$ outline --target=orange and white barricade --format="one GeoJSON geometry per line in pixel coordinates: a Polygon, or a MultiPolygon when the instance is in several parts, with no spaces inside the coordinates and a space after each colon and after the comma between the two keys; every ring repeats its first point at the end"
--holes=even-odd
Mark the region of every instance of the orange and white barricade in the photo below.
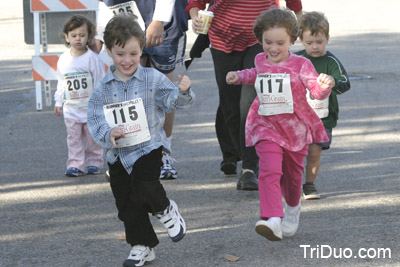
{"type": "Polygon", "coordinates": [[[56,75],[58,58],[61,53],[55,54],[51,54],[47,53],[47,41],[46,18],[46,13],[53,12],[64,12],[87,11],[98,11],[98,0],[30,0],[31,8],[31,12],[33,13],[34,33],[34,38],[35,54],[32,59],[32,66],[33,80],[35,81],[36,97],[36,110],[43,110],[42,99],[42,82],[44,83],[46,100],[46,105],[51,106],[51,97],[50,80],[58,80],[56,75]],[[41,49],[41,44],[42,46],[42,52],[41,49]]]}

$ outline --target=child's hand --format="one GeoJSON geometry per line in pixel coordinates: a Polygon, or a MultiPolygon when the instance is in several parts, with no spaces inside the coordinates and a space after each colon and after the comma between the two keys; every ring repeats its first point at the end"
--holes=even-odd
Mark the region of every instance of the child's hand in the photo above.
{"type": "Polygon", "coordinates": [[[331,88],[335,86],[335,81],[333,77],[329,75],[322,73],[321,73],[317,79],[317,81],[319,85],[322,89],[327,89],[331,88]]]}
{"type": "Polygon", "coordinates": [[[58,116],[61,116],[61,107],[55,106],[54,109],[54,114],[58,116]]]}
{"type": "Polygon", "coordinates": [[[123,138],[125,137],[125,135],[122,129],[121,129],[117,127],[112,129],[110,135],[110,139],[114,147],[116,147],[116,139],[123,138]]]}
{"type": "Polygon", "coordinates": [[[232,72],[228,72],[226,78],[227,85],[228,84],[233,84],[237,82],[239,78],[236,72],[230,71],[232,72]]]}
{"type": "Polygon", "coordinates": [[[181,91],[186,91],[190,88],[191,82],[188,76],[184,75],[185,76],[179,75],[178,76],[178,81],[179,79],[178,86],[181,91]]]}

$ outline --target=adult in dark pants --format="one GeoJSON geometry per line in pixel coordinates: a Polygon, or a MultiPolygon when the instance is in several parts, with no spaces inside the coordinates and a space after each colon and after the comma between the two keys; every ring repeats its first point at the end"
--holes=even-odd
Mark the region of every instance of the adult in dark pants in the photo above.
{"type": "MultiPolygon", "coordinates": [[[[237,174],[237,162],[242,160],[242,168],[237,185],[237,190],[258,190],[258,182],[257,178],[258,160],[254,147],[245,147],[245,124],[249,108],[256,96],[255,86],[245,85],[228,85],[225,79],[227,72],[254,67],[254,56],[263,51],[253,32],[253,23],[258,15],[265,10],[277,8],[276,0],[249,0],[245,1],[235,0],[215,0],[213,6],[209,9],[215,14],[208,33],[211,45],[211,52],[213,59],[217,85],[218,85],[220,101],[216,117],[216,132],[223,158],[220,168],[227,175],[237,174]]],[[[198,11],[205,9],[210,0],[189,0],[186,9],[192,20],[192,26],[195,33],[200,31],[202,27],[198,18],[198,11]]],[[[298,15],[302,10],[301,0],[286,0],[287,6],[298,15]]]]}

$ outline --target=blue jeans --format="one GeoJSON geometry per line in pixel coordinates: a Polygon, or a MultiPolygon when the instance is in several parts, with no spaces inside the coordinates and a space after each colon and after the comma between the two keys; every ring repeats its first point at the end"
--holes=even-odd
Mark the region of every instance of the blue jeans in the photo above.
{"type": "Polygon", "coordinates": [[[148,56],[151,62],[157,70],[165,74],[170,73],[175,70],[176,64],[182,63],[184,58],[186,45],[186,33],[181,38],[166,42],[158,46],[148,48],[144,47],[142,57],[148,56]]]}
{"type": "Polygon", "coordinates": [[[259,43],[242,51],[235,51],[228,54],[218,50],[211,48],[211,53],[213,58],[216,80],[219,91],[219,105],[217,110],[215,127],[217,136],[224,161],[231,162],[235,162],[242,159],[242,169],[250,169],[256,172],[258,164],[258,157],[254,147],[246,147],[245,142],[245,125],[248,112],[251,105],[257,95],[255,90],[254,85],[228,85],[226,82],[226,74],[230,71],[235,71],[254,67],[254,60],[255,56],[263,51],[262,47],[259,43]]]}

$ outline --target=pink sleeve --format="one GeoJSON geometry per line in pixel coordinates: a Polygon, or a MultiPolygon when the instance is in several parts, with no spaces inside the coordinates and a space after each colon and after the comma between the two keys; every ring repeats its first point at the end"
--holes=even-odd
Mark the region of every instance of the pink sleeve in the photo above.
{"type": "Polygon", "coordinates": [[[239,71],[237,71],[237,75],[239,76],[239,80],[234,84],[254,84],[256,80],[257,76],[257,72],[256,68],[250,68],[252,69],[247,69],[239,71]]]}
{"type": "Polygon", "coordinates": [[[311,95],[316,99],[320,100],[324,99],[329,96],[331,92],[331,88],[327,89],[322,89],[318,84],[317,80],[318,76],[319,76],[311,62],[309,60],[305,60],[305,61],[302,66],[301,70],[300,77],[303,83],[310,92],[311,95]]]}

